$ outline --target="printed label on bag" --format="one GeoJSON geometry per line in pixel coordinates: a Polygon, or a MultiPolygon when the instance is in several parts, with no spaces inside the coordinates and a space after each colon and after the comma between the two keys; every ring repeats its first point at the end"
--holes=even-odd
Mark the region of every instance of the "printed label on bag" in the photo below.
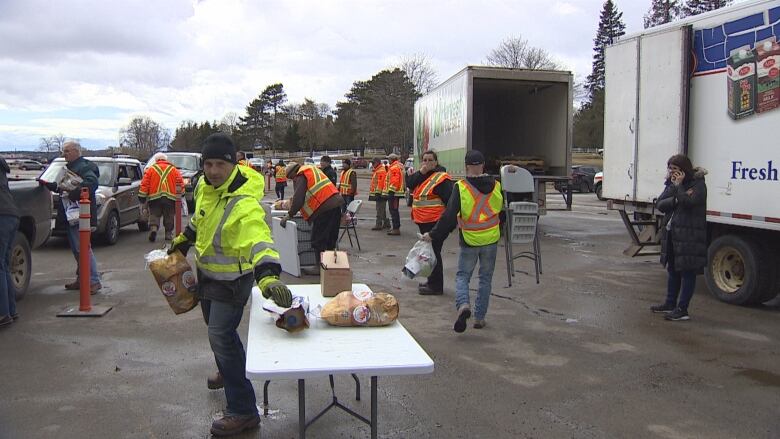
{"type": "Polygon", "coordinates": [[[373,292],[371,291],[353,291],[353,296],[357,299],[361,301],[365,301],[373,297],[373,292]]]}
{"type": "Polygon", "coordinates": [[[370,317],[370,311],[368,307],[364,305],[360,305],[355,307],[353,311],[353,320],[358,324],[366,324],[370,317]]]}
{"type": "Polygon", "coordinates": [[[170,281],[167,281],[160,285],[162,293],[166,296],[169,297],[175,296],[176,292],[176,287],[174,282],[170,281]]]}
{"type": "Polygon", "coordinates": [[[196,281],[195,276],[192,271],[187,271],[182,274],[182,284],[183,284],[185,288],[190,289],[196,285],[196,281]]]}

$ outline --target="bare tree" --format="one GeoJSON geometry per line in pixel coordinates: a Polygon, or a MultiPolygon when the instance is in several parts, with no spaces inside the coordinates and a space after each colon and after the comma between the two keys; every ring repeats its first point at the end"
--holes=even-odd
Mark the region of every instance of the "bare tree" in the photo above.
{"type": "Polygon", "coordinates": [[[438,80],[438,76],[436,72],[432,67],[429,59],[426,54],[417,53],[412,55],[406,56],[401,58],[398,68],[403,71],[414,86],[416,91],[421,95],[428,93],[437,85],[438,80]]]}
{"type": "Polygon", "coordinates": [[[62,146],[65,142],[65,136],[61,133],[48,137],[43,137],[40,139],[39,150],[48,154],[61,151],[62,146]]]}
{"type": "Polygon", "coordinates": [[[147,157],[160,150],[168,147],[171,141],[170,134],[163,126],[146,116],[135,116],[126,127],[120,130],[121,146],[136,150],[140,156],[147,157]]]}
{"type": "Polygon", "coordinates": [[[231,135],[238,130],[239,117],[238,114],[234,112],[229,112],[224,115],[219,124],[218,127],[221,132],[231,135]]]}
{"type": "Polygon", "coordinates": [[[530,46],[529,42],[521,37],[512,36],[507,38],[487,56],[487,63],[493,66],[539,70],[554,70],[560,67],[545,49],[530,46]]]}

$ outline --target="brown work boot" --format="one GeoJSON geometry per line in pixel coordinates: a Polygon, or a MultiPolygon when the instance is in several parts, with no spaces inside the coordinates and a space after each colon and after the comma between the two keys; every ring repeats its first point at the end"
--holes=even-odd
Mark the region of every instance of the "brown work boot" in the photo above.
{"type": "Polygon", "coordinates": [[[157,231],[155,230],[153,230],[149,232],[148,239],[151,242],[155,242],[156,240],[157,235],[157,231]]]}
{"type": "Polygon", "coordinates": [[[93,295],[98,294],[98,293],[102,288],[102,286],[100,282],[96,282],[98,283],[92,283],[90,286],[90,294],[93,295]]]}
{"type": "Polygon", "coordinates": [[[79,280],[78,279],[65,285],[65,289],[68,290],[79,290],[80,288],[79,280]]]}
{"type": "Polygon", "coordinates": [[[239,415],[225,416],[220,419],[213,421],[210,432],[216,436],[230,436],[238,434],[246,430],[257,427],[260,423],[260,418],[259,414],[254,414],[250,415],[239,415]]]}
{"type": "Polygon", "coordinates": [[[388,232],[387,231],[387,235],[397,236],[400,235],[400,229],[396,229],[398,228],[394,229],[393,229],[388,232]]]}
{"type": "Polygon", "coordinates": [[[383,226],[379,225],[376,226],[371,228],[370,230],[375,231],[383,230],[384,228],[383,226]]]}
{"type": "Polygon", "coordinates": [[[208,389],[215,390],[220,389],[224,387],[224,380],[222,375],[219,371],[212,375],[207,378],[207,385],[208,389]]]}

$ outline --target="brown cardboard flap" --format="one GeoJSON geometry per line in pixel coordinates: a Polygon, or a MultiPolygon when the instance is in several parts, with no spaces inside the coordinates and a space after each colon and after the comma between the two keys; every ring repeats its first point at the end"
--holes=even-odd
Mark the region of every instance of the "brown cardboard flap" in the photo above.
{"type": "Polygon", "coordinates": [[[343,251],[326,251],[321,253],[321,260],[322,268],[326,270],[337,269],[350,269],[347,253],[343,251]]]}

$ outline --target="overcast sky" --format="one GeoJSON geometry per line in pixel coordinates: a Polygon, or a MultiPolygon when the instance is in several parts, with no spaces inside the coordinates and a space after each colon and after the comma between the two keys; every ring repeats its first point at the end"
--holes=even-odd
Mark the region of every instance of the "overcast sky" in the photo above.
{"type": "MultiPolygon", "coordinates": [[[[62,0],[0,0],[0,150],[36,149],[42,137],[61,133],[70,138],[79,138],[86,147],[95,148],[118,144],[119,130],[135,115],[147,115],[172,130],[183,120],[218,120],[231,110],[243,116],[245,106],[269,84],[282,81],[290,102],[301,102],[305,97],[334,106],[357,80],[365,80],[385,68],[396,65],[401,57],[419,53],[427,55],[442,81],[468,64],[483,64],[488,53],[508,36],[521,36],[547,50],[579,79],[590,73],[593,41],[603,0],[484,0],[448,1],[302,0],[272,1],[250,0],[62,0]]],[[[617,0],[629,33],[640,30],[650,0],[617,0]]]]}

